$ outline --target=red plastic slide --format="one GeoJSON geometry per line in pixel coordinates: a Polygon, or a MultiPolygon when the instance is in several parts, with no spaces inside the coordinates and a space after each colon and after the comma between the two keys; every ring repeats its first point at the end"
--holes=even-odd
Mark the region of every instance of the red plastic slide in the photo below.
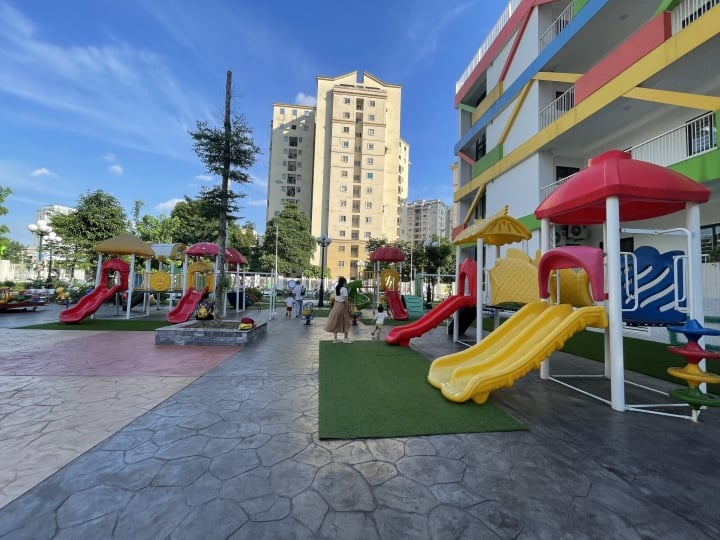
{"type": "Polygon", "coordinates": [[[397,320],[408,320],[408,314],[403,304],[401,296],[398,291],[392,290],[385,290],[384,293],[388,306],[393,318],[397,320]]]}
{"type": "Polygon", "coordinates": [[[187,291],[181,298],[175,308],[170,311],[167,316],[168,321],[174,324],[187,321],[195,310],[200,302],[208,290],[206,286],[201,290],[197,290],[191,287],[187,291]]]}
{"type": "Polygon", "coordinates": [[[111,288],[97,287],[91,292],[83,297],[73,306],[60,312],[59,321],[65,323],[76,323],[89,316],[95,313],[103,303],[109,300],[114,294],[123,290],[122,285],[115,285],[111,288]]]}
{"type": "Polygon", "coordinates": [[[428,312],[419,319],[409,324],[392,328],[388,333],[385,341],[389,344],[396,344],[402,346],[408,346],[411,338],[420,336],[430,330],[436,327],[443,321],[451,316],[456,311],[462,308],[475,306],[476,302],[475,296],[465,296],[450,296],[433,309],[428,312]]]}

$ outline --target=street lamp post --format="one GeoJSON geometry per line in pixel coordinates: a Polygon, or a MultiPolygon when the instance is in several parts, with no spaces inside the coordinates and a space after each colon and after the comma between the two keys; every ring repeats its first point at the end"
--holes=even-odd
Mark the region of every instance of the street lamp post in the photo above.
{"type": "MultiPolygon", "coordinates": [[[[428,237],[423,243],[423,246],[426,250],[426,255],[428,266],[428,271],[430,268],[430,247],[439,247],[439,242],[435,241],[428,237]]],[[[428,282],[426,296],[426,303],[431,305],[432,301],[432,280],[428,277],[428,282]]],[[[424,274],[424,268],[423,271],[424,274]]]]}
{"type": "Polygon", "coordinates": [[[331,244],[332,240],[325,234],[324,234],[316,238],[317,243],[321,249],[321,279],[319,293],[318,307],[324,307],[324,274],[325,262],[326,248],[331,244]]]}
{"type": "Polygon", "coordinates": [[[37,280],[39,285],[40,279],[40,275],[42,260],[42,256],[43,238],[50,235],[52,232],[52,227],[48,225],[45,220],[37,220],[36,223],[30,224],[28,225],[28,229],[39,238],[38,249],[38,267],[37,280]]]}
{"type": "Polygon", "coordinates": [[[51,283],[52,279],[53,261],[53,250],[55,246],[59,244],[63,239],[54,232],[52,230],[47,236],[46,242],[48,247],[49,253],[47,284],[51,283]]]}

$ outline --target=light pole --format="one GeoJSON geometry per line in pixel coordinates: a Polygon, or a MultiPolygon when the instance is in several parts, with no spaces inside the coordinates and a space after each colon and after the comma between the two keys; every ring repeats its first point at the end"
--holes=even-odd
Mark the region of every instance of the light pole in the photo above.
{"type": "Polygon", "coordinates": [[[52,279],[53,254],[53,250],[55,246],[59,244],[63,239],[52,230],[47,236],[47,240],[46,241],[48,246],[49,254],[48,272],[47,279],[47,283],[51,283],[52,279]]]}
{"type": "Polygon", "coordinates": [[[324,307],[324,274],[325,262],[326,248],[331,244],[332,240],[325,234],[324,234],[316,238],[317,243],[320,247],[321,251],[321,279],[319,293],[318,307],[324,307]]]}
{"type": "Polygon", "coordinates": [[[28,224],[28,229],[39,238],[38,249],[38,266],[37,281],[39,286],[40,280],[40,274],[42,262],[42,254],[43,238],[52,232],[52,227],[48,225],[46,221],[41,219],[32,224],[28,224]]]}
{"type": "MultiPolygon", "coordinates": [[[[438,247],[439,243],[437,241],[433,241],[429,236],[423,243],[423,246],[426,250],[426,256],[428,267],[428,271],[430,268],[430,247],[438,247]]],[[[426,297],[426,303],[431,305],[432,301],[432,280],[428,277],[428,281],[426,297]]],[[[424,273],[424,267],[423,269],[423,275],[424,273]]]]}

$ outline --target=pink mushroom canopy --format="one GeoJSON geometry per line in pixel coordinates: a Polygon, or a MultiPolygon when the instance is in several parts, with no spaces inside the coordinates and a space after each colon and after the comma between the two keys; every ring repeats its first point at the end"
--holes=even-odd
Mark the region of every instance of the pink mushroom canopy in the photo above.
{"type": "Polygon", "coordinates": [[[369,257],[370,261],[375,262],[400,262],[405,260],[404,254],[400,248],[393,246],[382,246],[371,253],[369,257]]]}
{"type": "Polygon", "coordinates": [[[546,198],[535,210],[535,217],[539,219],[548,218],[552,223],[572,225],[604,224],[606,216],[606,198],[613,197],[619,198],[620,221],[635,221],[657,217],[683,210],[688,202],[701,204],[708,201],[710,196],[709,189],[695,181],[673,170],[650,163],[633,159],[630,153],[617,150],[611,150],[590,159],[587,167],[574,175],[546,198]]]}
{"type": "MultiPolygon", "coordinates": [[[[209,242],[203,242],[194,244],[185,250],[183,254],[194,256],[199,256],[216,257],[219,252],[219,247],[217,244],[209,242]]],[[[237,250],[231,247],[227,247],[225,251],[225,256],[226,262],[236,264],[244,265],[248,263],[246,258],[237,250]]]]}

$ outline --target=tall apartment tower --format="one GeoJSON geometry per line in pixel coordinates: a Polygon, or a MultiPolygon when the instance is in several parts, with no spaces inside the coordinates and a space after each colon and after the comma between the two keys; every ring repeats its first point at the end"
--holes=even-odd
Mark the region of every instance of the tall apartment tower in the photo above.
{"type": "Polygon", "coordinates": [[[411,202],[406,205],[406,233],[403,239],[413,244],[421,244],[426,238],[450,238],[452,218],[452,209],[443,202],[439,200],[421,200],[411,202]]]}
{"type": "MultiPolygon", "coordinates": [[[[349,279],[360,276],[367,259],[365,244],[370,238],[384,238],[394,241],[400,238],[401,213],[407,199],[409,170],[409,146],[400,136],[401,100],[401,86],[386,83],[366,72],[358,80],[358,71],[336,77],[317,77],[317,106],[313,108],[290,105],[274,105],[268,198],[268,220],[281,211],[285,202],[293,202],[310,217],[312,235],[326,234],[333,240],[326,252],[326,264],[333,278],[343,275],[349,279]],[[315,141],[311,152],[307,145],[310,136],[315,141]],[[290,160],[289,155],[297,155],[297,160],[290,160]],[[296,183],[290,185],[291,174],[296,183]]],[[[321,254],[318,248],[314,264],[320,264],[321,254]]]]}

